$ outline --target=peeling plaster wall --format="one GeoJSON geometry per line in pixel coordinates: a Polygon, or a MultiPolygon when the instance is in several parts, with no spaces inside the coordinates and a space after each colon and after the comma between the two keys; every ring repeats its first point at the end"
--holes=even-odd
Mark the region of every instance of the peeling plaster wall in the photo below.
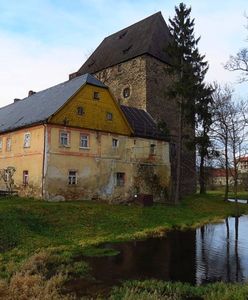
{"type": "MultiPolygon", "coordinates": [[[[32,128],[23,129],[8,133],[0,135],[0,139],[2,139],[2,148],[0,151],[0,169],[12,166],[16,168],[16,172],[15,172],[13,177],[14,181],[14,190],[17,190],[20,196],[32,196],[38,198],[42,198],[42,179],[43,159],[44,137],[44,126],[30,127],[32,128]],[[24,148],[24,137],[25,133],[30,133],[31,138],[30,143],[30,147],[24,148]],[[23,181],[23,172],[24,170],[28,171],[29,179],[29,184],[24,186],[23,181]],[[11,147],[10,151],[7,151],[7,139],[11,139],[11,147]]],[[[6,187],[3,181],[4,180],[0,180],[0,189],[6,190],[6,187]]]]}
{"type": "MultiPolygon", "coordinates": [[[[72,128],[67,128],[70,132],[70,147],[64,147],[59,145],[59,133],[62,127],[49,125],[48,130],[48,139],[49,143],[47,157],[48,160],[44,187],[45,191],[45,198],[52,201],[61,200],[89,200],[93,199],[111,202],[121,202],[130,199],[136,192],[136,177],[143,175],[138,173],[138,168],[139,164],[145,164],[152,165],[156,173],[160,176],[161,184],[165,189],[169,186],[170,178],[169,145],[167,142],[139,138],[134,138],[122,135],[86,130],[90,137],[90,147],[87,149],[80,149],[79,146],[80,129],[72,128]],[[77,185],[69,185],[68,180],[69,169],[77,172],[77,185]],[[125,182],[124,186],[116,186],[116,172],[125,173],[125,182]],[[150,144],[156,144],[156,155],[150,155],[150,144]],[[119,143],[119,148],[112,148],[112,138],[118,139],[119,143]]],[[[141,185],[139,192],[151,192],[148,186],[145,191],[141,185]]]]}

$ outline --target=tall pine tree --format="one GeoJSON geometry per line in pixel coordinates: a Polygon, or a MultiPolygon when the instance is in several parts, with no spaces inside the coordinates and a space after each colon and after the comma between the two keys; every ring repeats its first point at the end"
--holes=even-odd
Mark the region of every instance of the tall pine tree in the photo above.
{"type": "MultiPolygon", "coordinates": [[[[169,19],[169,29],[172,37],[171,42],[168,47],[167,52],[171,58],[171,67],[167,70],[172,76],[173,80],[169,89],[169,95],[176,99],[178,104],[178,127],[177,150],[177,159],[175,193],[175,203],[179,202],[180,195],[182,162],[182,152],[183,146],[187,143],[182,139],[186,136],[194,135],[195,125],[196,120],[200,121],[201,125],[205,125],[207,119],[209,119],[209,113],[208,108],[211,101],[211,95],[212,89],[208,87],[204,84],[205,75],[208,69],[208,64],[205,60],[205,56],[200,54],[198,48],[198,43],[200,38],[195,39],[194,32],[194,19],[190,18],[191,8],[187,8],[185,4],[181,3],[175,9],[176,14],[173,19],[169,19]]],[[[201,146],[201,154],[204,160],[209,141],[207,137],[207,128],[204,128],[202,138],[190,140],[187,144],[195,144],[197,141],[201,146]]]]}

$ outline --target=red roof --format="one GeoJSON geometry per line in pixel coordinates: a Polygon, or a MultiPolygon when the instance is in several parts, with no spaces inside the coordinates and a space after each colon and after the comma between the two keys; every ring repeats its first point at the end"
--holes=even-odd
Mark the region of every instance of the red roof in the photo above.
{"type": "MultiPolygon", "coordinates": [[[[226,170],[222,168],[217,168],[219,169],[211,169],[210,173],[212,177],[225,177],[226,175],[226,170]]],[[[229,170],[229,176],[232,176],[232,171],[234,170],[230,169],[229,170]]]]}
{"type": "Polygon", "coordinates": [[[244,157],[240,157],[238,160],[238,162],[248,162],[248,156],[242,156],[244,157]]]}

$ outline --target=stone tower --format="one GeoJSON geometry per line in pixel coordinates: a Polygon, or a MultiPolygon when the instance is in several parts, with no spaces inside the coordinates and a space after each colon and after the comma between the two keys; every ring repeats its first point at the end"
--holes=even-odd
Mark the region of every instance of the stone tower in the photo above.
{"type": "MultiPolygon", "coordinates": [[[[172,143],[176,146],[177,142],[178,122],[178,106],[175,99],[169,98],[166,93],[167,88],[170,82],[170,78],[166,70],[170,65],[170,59],[166,52],[170,36],[169,30],[163,17],[160,11],[155,14],[113,34],[105,38],[92,54],[76,73],[71,74],[70,78],[81,75],[85,73],[90,73],[94,75],[108,86],[120,104],[126,105],[143,109],[147,111],[157,121],[167,122],[166,123],[170,133],[172,143]]],[[[195,192],[196,184],[195,159],[195,152],[184,149],[183,153],[182,178],[181,194],[187,194],[195,192]]],[[[171,150],[172,176],[175,180],[175,162],[176,151],[171,150]]],[[[191,129],[191,136],[195,135],[191,129]]]]}

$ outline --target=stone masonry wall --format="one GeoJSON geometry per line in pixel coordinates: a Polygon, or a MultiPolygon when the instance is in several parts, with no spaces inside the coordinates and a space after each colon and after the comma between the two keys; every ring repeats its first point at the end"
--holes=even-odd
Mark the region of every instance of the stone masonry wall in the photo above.
{"type": "Polygon", "coordinates": [[[141,56],[128,61],[106,69],[95,74],[94,75],[100,80],[108,86],[109,86],[111,91],[114,95],[115,99],[121,104],[146,110],[146,72],[145,57],[141,56]],[[125,89],[129,88],[130,92],[130,96],[125,98],[123,94],[125,89]]]}
{"type": "MultiPolygon", "coordinates": [[[[147,110],[156,121],[165,121],[170,132],[172,143],[175,143],[175,151],[171,154],[172,174],[175,180],[176,174],[175,170],[176,166],[175,161],[176,161],[178,129],[178,105],[175,99],[169,98],[166,93],[168,89],[171,80],[166,70],[169,67],[164,63],[148,55],[146,57],[146,77],[147,81],[146,85],[147,103],[147,110]]],[[[187,126],[183,126],[183,135],[185,136],[183,145],[182,160],[182,168],[181,172],[182,176],[181,193],[182,196],[196,192],[196,182],[195,159],[195,151],[190,149],[186,144],[194,137],[194,128],[187,126]]]]}

